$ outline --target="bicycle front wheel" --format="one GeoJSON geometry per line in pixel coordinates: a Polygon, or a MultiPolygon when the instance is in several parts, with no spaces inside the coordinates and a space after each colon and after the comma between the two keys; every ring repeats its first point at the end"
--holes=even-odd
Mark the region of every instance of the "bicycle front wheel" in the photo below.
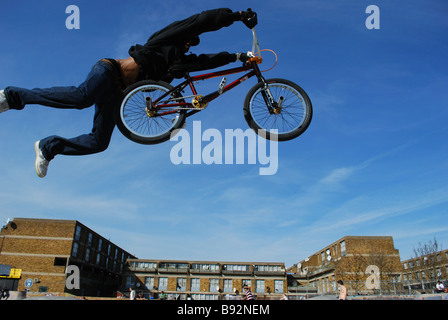
{"type": "Polygon", "coordinates": [[[256,133],[269,140],[285,141],[293,139],[302,134],[308,127],[311,121],[313,112],[311,102],[305,91],[299,86],[291,81],[283,79],[266,79],[267,87],[261,82],[254,86],[248,93],[244,102],[244,115],[247,123],[256,133]],[[277,108],[268,107],[266,95],[268,89],[273,99],[277,104],[277,108]]]}
{"type": "Polygon", "coordinates": [[[179,93],[172,92],[168,93],[174,88],[167,83],[148,80],[144,80],[136,83],[128,87],[124,92],[124,98],[119,108],[116,109],[115,117],[117,125],[122,134],[132,141],[142,144],[156,144],[169,140],[174,130],[181,128],[185,121],[186,115],[186,110],[180,110],[176,107],[169,107],[169,102],[184,102],[179,93]],[[167,93],[168,95],[159,101],[159,104],[164,104],[168,106],[162,108],[148,109],[148,100],[151,103],[158,100],[167,93]]]}

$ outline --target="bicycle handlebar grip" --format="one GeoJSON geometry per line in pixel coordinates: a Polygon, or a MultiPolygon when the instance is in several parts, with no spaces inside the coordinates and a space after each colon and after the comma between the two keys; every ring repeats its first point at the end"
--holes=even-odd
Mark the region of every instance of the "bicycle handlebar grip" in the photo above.
{"type": "Polygon", "coordinates": [[[249,7],[246,12],[243,12],[243,22],[249,29],[253,29],[257,24],[257,16],[256,12],[252,11],[251,7],[250,9],[249,7]]]}

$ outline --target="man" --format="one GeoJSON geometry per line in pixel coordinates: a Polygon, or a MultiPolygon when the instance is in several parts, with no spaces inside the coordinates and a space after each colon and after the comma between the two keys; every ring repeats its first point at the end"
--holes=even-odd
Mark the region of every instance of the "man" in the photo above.
{"type": "Polygon", "coordinates": [[[250,290],[250,287],[246,286],[244,288],[246,294],[244,298],[243,296],[243,300],[254,300],[254,298],[250,290]]]}
{"type": "Polygon", "coordinates": [[[136,295],[136,291],[132,288],[129,288],[130,294],[130,300],[135,300],[136,295]]]}
{"type": "Polygon", "coordinates": [[[56,87],[45,89],[36,89],[30,90],[11,86],[0,91],[0,113],[12,109],[21,110],[28,104],[38,104],[55,108],[70,109],[85,109],[95,104],[94,124],[91,133],[68,139],[57,136],[51,136],[36,142],[35,147],[36,156],[35,167],[38,176],[42,178],[46,176],[49,163],[56,155],[85,155],[101,152],[107,149],[115,126],[114,109],[118,107],[123,97],[123,91],[127,86],[144,79],[171,81],[176,77],[181,77],[186,72],[215,68],[232,62],[239,61],[245,62],[248,58],[247,54],[241,53],[232,54],[225,52],[216,54],[186,55],[191,46],[199,45],[199,35],[206,32],[215,31],[231,25],[236,21],[242,21],[247,27],[252,28],[257,24],[257,15],[249,9],[245,11],[233,12],[229,9],[216,9],[202,12],[180,21],[175,22],[152,35],[145,45],[136,45],[131,47],[129,51],[130,56],[126,59],[102,59],[95,64],[84,82],[77,87],[56,87]]]}
{"type": "Polygon", "coordinates": [[[343,282],[342,280],[338,280],[337,283],[340,291],[339,296],[339,300],[346,300],[347,296],[347,290],[345,286],[344,287],[343,282]]]}
{"type": "Polygon", "coordinates": [[[443,284],[444,283],[439,282],[441,281],[439,280],[438,279],[436,287],[436,291],[437,293],[441,293],[445,292],[445,288],[443,284]]]}

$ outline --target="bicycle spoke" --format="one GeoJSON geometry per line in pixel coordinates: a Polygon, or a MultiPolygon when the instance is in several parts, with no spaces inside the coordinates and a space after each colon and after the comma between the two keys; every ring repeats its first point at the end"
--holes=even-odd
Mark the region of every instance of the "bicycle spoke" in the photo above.
{"type": "MultiPolygon", "coordinates": [[[[170,131],[170,130],[174,125],[174,120],[177,114],[177,113],[170,114],[168,115],[158,116],[156,112],[160,112],[162,108],[154,111],[154,114],[149,115],[146,109],[146,98],[149,97],[152,102],[156,100],[167,92],[167,89],[163,87],[159,87],[155,85],[150,85],[135,91],[128,99],[125,103],[124,107],[122,107],[121,115],[124,120],[125,126],[132,132],[140,136],[147,137],[155,137],[170,131]]],[[[165,107],[163,111],[170,110],[176,110],[176,107],[165,107]]],[[[168,100],[160,103],[168,103],[172,100],[168,97],[168,100]]]]}
{"type": "Polygon", "coordinates": [[[279,101],[280,97],[283,97],[282,103],[282,107],[278,114],[274,113],[270,113],[262,94],[262,89],[260,88],[254,95],[251,102],[251,108],[250,108],[252,117],[258,126],[267,130],[268,131],[277,130],[279,134],[284,134],[295,130],[302,125],[306,114],[306,106],[303,98],[297,90],[286,85],[277,83],[275,84],[269,85],[269,89],[275,101],[279,101]]]}

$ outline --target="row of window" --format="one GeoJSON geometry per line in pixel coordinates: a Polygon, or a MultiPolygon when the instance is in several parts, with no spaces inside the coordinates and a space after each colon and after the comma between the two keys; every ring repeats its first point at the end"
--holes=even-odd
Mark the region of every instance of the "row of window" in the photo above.
{"type": "Polygon", "coordinates": [[[93,233],[89,231],[87,235],[87,240],[85,243],[85,249],[82,256],[78,256],[82,254],[79,249],[80,245],[82,230],[81,226],[77,225],[75,229],[75,233],[72,251],[72,257],[83,260],[86,262],[95,264],[99,266],[105,267],[110,270],[116,272],[122,272],[124,263],[129,257],[125,252],[121,250],[110,242],[103,241],[99,236],[96,240],[95,246],[93,246],[94,238],[93,233]]]}
{"type": "MultiPolygon", "coordinates": [[[[338,246],[337,244],[321,252],[321,263],[322,265],[327,263],[337,258],[338,254],[338,246]]],[[[345,256],[346,255],[346,251],[345,240],[344,240],[339,243],[340,250],[341,252],[341,256],[345,256]]]]}
{"type": "MultiPolygon", "coordinates": [[[[440,268],[436,268],[436,270],[432,269],[428,270],[429,271],[429,276],[426,272],[424,271],[419,271],[412,273],[404,274],[403,275],[403,280],[406,281],[410,281],[414,280],[413,278],[413,274],[415,275],[415,280],[419,281],[422,280],[426,281],[426,280],[432,279],[441,278],[442,276],[442,269],[440,268]],[[429,277],[429,279],[428,279],[428,275],[429,277]]],[[[446,274],[448,275],[448,265],[445,269],[446,274]]]]}
{"type": "MultiPolygon", "coordinates": [[[[403,265],[404,269],[413,268],[416,266],[418,267],[422,265],[426,265],[430,263],[434,263],[435,261],[440,262],[442,261],[442,254],[437,254],[437,255],[434,262],[434,256],[426,257],[421,258],[423,259],[418,259],[414,261],[410,261],[406,263],[403,263],[403,265]]],[[[448,259],[448,252],[444,253],[445,257],[445,259],[448,259]]]]}
{"type": "MultiPolygon", "coordinates": [[[[202,264],[192,263],[190,269],[190,270],[207,271],[213,271],[220,272],[220,264],[202,264]]],[[[279,265],[254,265],[253,268],[254,271],[277,272],[284,271],[283,267],[279,265]]],[[[153,269],[157,268],[157,263],[152,262],[130,261],[130,268],[147,269],[153,269]]],[[[250,265],[242,265],[224,264],[222,266],[222,270],[229,271],[246,272],[250,271],[250,265]]],[[[159,264],[159,268],[164,269],[188,269],[188,263],[180,263],[162,262],[159,264]]]]}
{"type": "MultiPolygon", "coordinates": [[[[250,279],[246,279],[242,281],[241,288],[234,288],[233,279],[223,279],[223,287],[220,289],[220,279],[214,278],[209,279],[209,292],[214,293],[220,291],[224,293],[234,293],[237,289],[240,292],[244,292],[244,287],[253,285],[250,279]]],[[[145,277],[144,288],[139,288],[145,290],[152,290],[156,288],[160,291],[166,291],[168,286],[168,277],[158,277],[156,285],[155,281],[155,277],[145,277]]],[[[259,279],[254,281],[255,286],[252,292],[259,293],[271,292],[271,288],[265,286],[265,280],[259,279]]],[[[187,291],[187,278],[177,278],[176,291],[182,292],[187,291]]],[[[200,292],[200,278],[190,278],[190,292],[200,292]]],[[[283,293],[283,280],[274,280],[274,293],[283,293]]],[[[126,289],[132,288],[134,285],[135,276],[128,276],[126,279],[126,289]]]]}

